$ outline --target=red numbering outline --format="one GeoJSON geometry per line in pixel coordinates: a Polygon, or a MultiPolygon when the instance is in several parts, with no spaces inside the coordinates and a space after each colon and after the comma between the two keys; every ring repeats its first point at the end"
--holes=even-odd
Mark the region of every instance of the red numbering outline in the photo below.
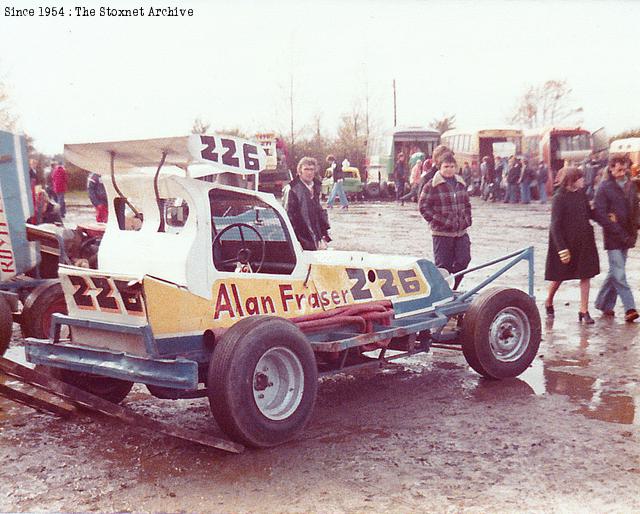
{"type": "Polygon", "coordinates": [[[133,289],[129,286],[127,281],[101,277],[68,276],[69,280],[75,288],[73,295],[74,302],[81,309],[98,310],[108,312],[117,312],[139,316],[143,315],[143,306],[141,298],[141,293],[139,289],[133,289]],[[122,302],[117,302],[119,297],[122,302]],[[124,308],[124,313],[121,307],[121,304],[124,308]],[[95,291],[100,291],[96,294],[95,295],[95,291]]]}

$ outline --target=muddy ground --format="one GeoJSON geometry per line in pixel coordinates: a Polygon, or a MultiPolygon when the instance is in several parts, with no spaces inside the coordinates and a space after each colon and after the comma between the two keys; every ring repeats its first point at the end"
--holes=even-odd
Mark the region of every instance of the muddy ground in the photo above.
{"type": "MultiPolygon", "coordinates": [[[[555,322],[543,324],[542,349],[530,369],[517,379],[498,382],[483,380],[467,366],[461,353],[437,349],[428,355],[411,358],[382,370],[322,380],[314,415],[306,431],[295,441],[278,448],[233,455],[120,424],[105,417],[85,413],[66,421],[0,400],[0,511],[189,512],[418,512],[640,512],[639,380],[640,324],[624,324],[620,306],[614,319],[596,318],[595,326],[578,326],[578,283],[567,283],[558,291],[555,322]]],[[[430,236],[413,203],[402,207],[387,203],[369,203],[331,212],[335,248],[432,256],[430,236]]],[[[486,204],[474,198],[474,224],[471,232],[473,264],[531,244],[537,250],[535,292],[541,310],[545,289],[543,274],[549,216],[549,206],[486,204]]],[[[131,409],[184,426],[216,434],[206,399],[171,401],[152,398],[138,385],[124,402],[131,409]]],[[[630,281],[640,301],[640,249],[630,253],[628,268],[630,281]]],[[[526,264],[519,264],[497,283],[526,288],[526,264]]],[[[16,340],[9,355],[19,360],[24,353],[16,340]]],[[[462,283],[474,284],[488,273],[482,270],[462,283]]],[[[604,277],[593,280],[592,297],[604,277]]],[[[602,264],[606,272],[606,255],[600,247],[602,264]]],[[[75,210],[82,217],[88,217],[87,210],[75,210]]]]}

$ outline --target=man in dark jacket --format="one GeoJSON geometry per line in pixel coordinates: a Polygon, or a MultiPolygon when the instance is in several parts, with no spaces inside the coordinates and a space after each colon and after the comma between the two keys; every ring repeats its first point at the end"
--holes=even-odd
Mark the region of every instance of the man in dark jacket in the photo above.
{"type": "Polygon", "coordinates": [[[519,179],[521,198],[522,204],[529,204],[531,201],[531,184],[534,178],[533,169],[529,167],[528,161],[524,158],[522,161],[521,171],[519,179]]]}
{"type": "Polygon", "coordinates": [[[505,203],[518,203],[518,183],[520,178],[521,172],[521,166],[520,162],[517,158],[513,157],[513,161],[510,163],[507,174],[507,193],[505,203]]]}
{"type": "Polygon", "coordinates": [[[595,178],[597,171],[597,164],[594,159],[590,159],[585,163],[584,168],[584,177],[586,194],[590,200],[593,199],[594,193],[595,178]]]}
{"type": "MultiPolygon", "coordinates": [[[[444,268],[452,274],[466,269],[471,259],[470,252],[470,242],[467,230],[472,222],[470,201],[464,181],[457,173],[457,164],[453,155],[447,154],[442,157],[439,171],[435,174],[432,180],[426,184],[420,196],[419,203],[419,211],[431,227],[434,257],[436,266],[444,268]]],[[[455,279],[454,290],[462,280],[462,275],[455,279]]]]}
{"type": "Polygon", "coordinates": [[[404,195],[404,191],[407,173],[405,156],[403,152],[400,152],[397,156],[394,168],[394,178],[396,194],[396,201],[400,201],[403,206],[405,202],[401,199],[404,195]]]}
{"type": "Polygon", "coordinates": [[[607,316],[612,316],[617,297],[619,296],[625,309],[625,321],[633,322],[638,316],[632,291],[627,283],[625,266],[627,258],[628,249],[634,247],[636,243],[640,212],[636,191],[634,186],[627,176],[628,168],[628,161],[626,156],[615,156],[610,157],[607,177],[599,186],[594,199],[595,218],[602,227],[604,236],[604,245],[608,255],[609,269],[607,276],[599,291],[594,305],[607,316]]]}
{"type": "Polygon", "coordinates": [[[286,207],[287,212],[297,238],[304,250],[313,250],[326,249],[327,243],[331,240],[328,234],[329,226],[327,214],[320,204],[321,182],[316,176],[317,164],[316,159],[309,157],[302,157],[297,166],[298,175],[290,184],[290,190],[287,196],[286,207]]]}
{"type": "Polygon", "coordinates": [[[87,180],[87,190],[89,198],[96,211],[96,222],[107,222],[108,215],[107,204],[107,196],[105,188],[100,175],[96,173],[90,173],[87,180]]]}
{"type": "Polygon", "coordinates": [[[545,204],[547,200],[547,190],[546,190],[548,178],[548,169],[543,160],[538,163],[537,178],[540,201],[541,204],[545,204]]]}

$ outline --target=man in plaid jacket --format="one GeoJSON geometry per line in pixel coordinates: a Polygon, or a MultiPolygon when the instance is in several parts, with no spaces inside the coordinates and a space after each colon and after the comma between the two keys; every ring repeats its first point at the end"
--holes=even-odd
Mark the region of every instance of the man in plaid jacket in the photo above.
{"type": "MultiPolygon", "coordinates": [[[[470,250],[470,240],[466,229],[472,225],[471,205],[464,180],[456,174],[457,164],[452,154],[445,154],[442,158],[439,170],[423,189],[419,201],[419,209],[421,214],[430,225],[433,241],[433,250],[436,266],[443,268],[452,273],[466,269],[471,259],[470,250]]],[[[455,278],[454,290],[462,280],[462,276],[455,278]]]]}

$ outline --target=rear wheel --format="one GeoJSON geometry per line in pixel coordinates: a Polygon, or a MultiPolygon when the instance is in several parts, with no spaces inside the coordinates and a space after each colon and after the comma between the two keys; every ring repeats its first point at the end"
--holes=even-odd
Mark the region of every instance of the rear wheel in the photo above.
{"type": "Polygon", "coordinates": [[[464,317],[463,324],[464,335],[463,342],[463,353],[468,363],[475,371],[488,378],[500,379],[517,376],[527,369],[535,357],[539,347],[541,336],[541,325],[539,313],[534,301],[522,290],[507,288],[493,288],[479,295],[474,301],[464,317]]]}
{"type": "Polygon", "coordinates": [[[29,295],[25,300],[22,314],[21,325],[22,332],[24,337],[32,337],[42,339],[50,338],[51,318],[54,313],[67,313],[67,308],[61,284],[58,282],[52,282],[36,288],[29,295]]]}
{"type": "Polygon", "coordinates": [[[0,296],[0,356],[2,356],[9,346],[11,340],[13,324],[13,316],[11,307],[4,297],[0,296]]]}
{"type": "Polygon", "coordinates": [[[260,316],[243,319],[226,332],[215,347],[209,369],[207,387],[212,413],[223,431],[234,440],[253,447],[271,447],[285,442],[296,436],[306,425],[312,412],[317,392],[317,367],[314,354],[304,334],[293,324],[281,318],[270,316],[260,316]]]}

